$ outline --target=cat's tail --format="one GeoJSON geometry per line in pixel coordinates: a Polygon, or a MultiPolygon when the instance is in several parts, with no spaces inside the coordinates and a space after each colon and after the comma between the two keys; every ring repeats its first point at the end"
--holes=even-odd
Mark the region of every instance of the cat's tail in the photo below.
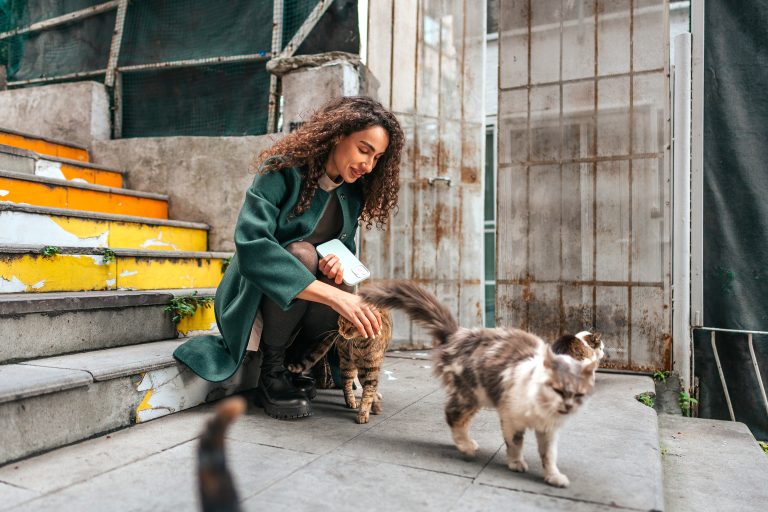
{"type": "Polygon", "coordinates": [[[437,345],[445,344],[449,337],[459,329],[458,324],[448,308],[439,301],[436,296],[418,285],[406,282],[386,282],[361,288],[358,293],[365,301],[376,306],[402,310],[414,320],[426,327],[434,337],[437,345]]]}
{"type": "Polygon", "coordinates": [[[239,500],[233,479],[226,463],[224,442],[227,428],[245,409],[245,401],[240,397],[232,397],[219,405],[214,416],[209,420],[200,436],[198,447],[198,478],[202,512],[240,512],[239,500]]]}

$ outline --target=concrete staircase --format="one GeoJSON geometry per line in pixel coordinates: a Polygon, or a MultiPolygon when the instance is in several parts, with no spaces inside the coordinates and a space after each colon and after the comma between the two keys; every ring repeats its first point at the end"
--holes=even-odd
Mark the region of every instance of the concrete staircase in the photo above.
{"type": "Polygon", "coordinates": [[[92,164],[86,148],[0,128],[0,432],[0,465],[119,428],[176,412],[253,385],[246,367],[226,383],[214,385],[196,377],[172,358],[172,352],[182,341],[177,337],[216,329],[211,300],[231,254],[207,251],[208,225],[168,219],[168,198],[161,194],[126,189],[123,171],[92,164]],[[194,314],[173,322],[174,312],[166,310],[173,300],[197,307],[194,314]]]}

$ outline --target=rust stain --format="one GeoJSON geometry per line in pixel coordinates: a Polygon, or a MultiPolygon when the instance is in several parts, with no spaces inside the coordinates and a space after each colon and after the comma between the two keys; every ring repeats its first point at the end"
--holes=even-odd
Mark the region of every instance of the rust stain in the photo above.
{"type": "Polygon", "coordinates": [[[668,334],[664,334],[662,342],[662,365],[665,370],[672,371],[672,337],[668,334]]]}

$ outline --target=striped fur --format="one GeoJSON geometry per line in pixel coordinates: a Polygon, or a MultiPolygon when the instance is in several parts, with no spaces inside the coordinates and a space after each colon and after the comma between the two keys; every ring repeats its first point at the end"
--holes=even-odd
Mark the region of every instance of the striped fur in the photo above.
{"type": "Polygon", "coordinates": [[[347,407],[354,409],[359,407],[353,391],[353,382],[357,375],[363,388],[361,401],[356,419],[359,424],[368,423],[370,413],[377,415],[381,413],[381,397],[377,390],[381,366],[392,335],[391,317],[388,311],[380,310],[382,321],[380,334],[371,339],[361,337],[352,323],[340,315],[338,323],[338,331],[329,335],[298,363],[289,365],[288,369],[292,372],[299,373],[307,370],[320,360],[335,343],[339,354],[344,396],[347,407]]]}

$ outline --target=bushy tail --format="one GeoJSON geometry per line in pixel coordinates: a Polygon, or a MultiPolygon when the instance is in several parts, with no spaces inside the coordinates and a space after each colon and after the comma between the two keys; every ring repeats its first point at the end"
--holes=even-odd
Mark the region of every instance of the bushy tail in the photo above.
{"type": "Polygon", "coordinates": [[[224,443],[226,430],[229,426],[245,409],[245,401],[240,397],[234,397],[225,401],[217,407],[215,415],[207,423],[200,437],[198,448],[198,476],[202,512],[240,512],[238,495],[230,472],[227,468],[224,443]]]}
{"type": "Polygon", "coordinates": [[[448,308],[439,301],[433,294],[419,286],[408,282],[389,282],[364,287],[359,290],[358,294],[367,302],[376,306],[402,310],[413,319],[428,329],[435,339],[437,346],[446,343],[449,337],[459,329],[458,324],[448,308]]]}

